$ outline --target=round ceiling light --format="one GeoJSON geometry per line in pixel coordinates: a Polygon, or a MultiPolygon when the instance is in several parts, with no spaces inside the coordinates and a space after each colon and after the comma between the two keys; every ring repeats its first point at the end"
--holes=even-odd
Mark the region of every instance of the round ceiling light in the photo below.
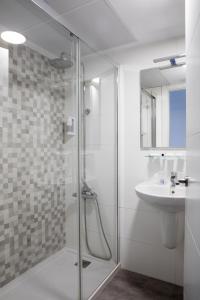
{"type": "Polygon", "coordinates": [[[13,44],[21,44],[25,43],[26,40],[25,36],[17,32],[13,31],[5,31],[1,33],[1,37],[5,42],[13,44]]]}

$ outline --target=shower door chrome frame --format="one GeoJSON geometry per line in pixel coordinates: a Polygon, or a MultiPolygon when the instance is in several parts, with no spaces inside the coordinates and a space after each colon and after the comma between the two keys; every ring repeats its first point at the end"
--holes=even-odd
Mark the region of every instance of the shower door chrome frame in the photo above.
{"type": "Polygon", "coordinates": [[[119,66],[115,66],[115,89],[116,109],[116,124],[115,128],[116,132],[115,131],[116,139],[116,185],[116,212],[117,222],[116,235],[117,239],[116,243],[117,257],[117,267],[119,267],[121,266],[120,261],[120,226],[119,207],[119,153],[120,155],[119,150],[119,97],[120,89],[119,91],[120,75],[120,70],[119,66]]]}
{"type": "Polygon", "coordinates": [[[81,220],[82,214],[81,202],[82,198],[81,193],[82,188],[81,187],[81,145],[82,119],[82,113],[81,92],[81,74],[80,53],[80,42],[79,38],[75,38],[77,39],[76,44],[76,56],[77,60],[76,67],[76,90],[77,90],[76,94],[77,120],[77,186],[78,208],[78,266],[79,270],[78,279],[78,284],[79,288],[78,295],[79,299],[77,300],[82,300],[82,251],[81,228],[82,224],[81,220]]]}

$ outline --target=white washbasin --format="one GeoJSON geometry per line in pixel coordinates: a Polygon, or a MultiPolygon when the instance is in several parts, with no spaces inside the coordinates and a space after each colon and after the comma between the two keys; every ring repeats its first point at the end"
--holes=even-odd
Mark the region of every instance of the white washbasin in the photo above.
{"type": "Polygon", "coordinates": [[[143,200],[150,205],[152,205],[157,208],[168,212],[175,213],[184,210],[186,189],[184,186],[177,185],[174,190],[176,192],[172,193],[170,185],[161,185],[149,182],[143,182],[145,183],[138,184],[135,188],[135,190],[138,196],[143,200]]]}
{"type": "Polygon", "coordinates": [[[144,182],[139,184],[134,188],[138,196],[148,204],[158,209],[160,213],[161,223],[161,230],[162,242],[164,246],[170,249],[176,248],[179,243],[183,240],[184,225],[180,225],[181,212],[184,212],[185,203],[186,187],[178,185],[174,188],[174,192],[173,194],[170,185],[161,185],[150,182],[144,182]]]}

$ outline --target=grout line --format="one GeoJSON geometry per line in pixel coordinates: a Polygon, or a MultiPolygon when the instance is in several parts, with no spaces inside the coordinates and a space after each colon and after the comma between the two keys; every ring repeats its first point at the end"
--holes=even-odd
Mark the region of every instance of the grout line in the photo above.
{"type": "Polygon", "coordinates": [[[161,244],[156,243],[152,243],[144,241],[140,241],[135,239],[128,238],[120,236],[120,240],[127,240],[128,242],[142,244],[149,246],[151,246],[153,248],[157,248],[159,247],[161,249],[170,250],[168,251],[172,253],[173,251],[176,252],[176,248],[174,249],[169,249],[165,247],[160,243],[161,244]]]}
{"type": "Polygon", "coordinates": [[[197,135],[200,135],[200,131],[196,131],[195,133],[188,134],[187,137],[188,139],[193,137],[197,135]]]}
{"type": "Polygon", "coordinates": [[[200,258],[200,250],[197,242],[196,241],[196,240],[189,224],[188,218],[186,221],[188,230],[190,234],[195,247],[197,252],[200,258]]]}
{"type": "Polygon", "coordinates": [[[134,41],[137,41],[136,37],[134,35],[127,24],[124,21],[121,17],[120,15],[110,0],[104,0],[104,2],[106,5],[112,12],[117,18],[123,27],[125,27],[125,28],[129,34],[130,34],[134,41]]]}
{"type": "MultiPolygon", "coordinates": [[[[190,47],[193,42],[195,35],[196,35],[197,27],[200,22],[200,11],[197,16],[195,24],[193,28],[193,33],[191,38],[187,43],[187,48],[192,48],[190,47]]],[[[189,51],[187,54],[188,54],[191,52],[189,51]]]]}
{"type": "Polygon", "coordinates": [[[155,209],[156,210],[151,209],[147,209],[135,208],[127,207],[119,205],[120,210],[121,209],[125,209],[129,210],[133,211],[132,210],[137,212],[141,212],[139,211],[143,212],[156,213],[157,210],[155,209]]]}
{"type": "MultiPolygon", "coordinates": [[[[93,4],[94,4],[100,0],[89,0],[87,1],[86,2],[71,9],[61,14],[57,13],[61,16],[65,16],[70,15],[70,14],[75,12],[79,10],[89,6],[93,4]]],[[[51,7],[50,3],[49,6],[51,7]]]]}

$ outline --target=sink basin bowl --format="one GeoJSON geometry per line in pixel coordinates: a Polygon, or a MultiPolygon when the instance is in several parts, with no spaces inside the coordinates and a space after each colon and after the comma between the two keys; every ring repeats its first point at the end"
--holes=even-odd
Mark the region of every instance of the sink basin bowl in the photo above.
{"type": "Polygon", "coordinates": [[[184,210],[186,189],[184,186],[176,186],[174,190],[176,192],[172,193],[170,186],[171,185],[162,185],[151,183],[144,183],[146,182],[139,184],[134,188],[136,192],[139,197],[140,198],[150,205],[152,205],[157,208],[168,212],[175,213],[179,212],[184,210]]]}
{"type": "Polygon", "coordinates": [[[150,182],[143,182],[145,183],[138,184],[135,188],[135,190],[140,199],[144,200],[148,204],[158,209],[160,213],[161,223],[161,233],[162,241],[164,246],[170,249],[176,248],[178,243],[183,240],[184,230],[184,222],[181,222],[181,219],[184,220],[183,212],[184,211],[185,203],[186,188],[183,186],[175,186],[173,194],[170,185],[160,185],[150,182]]]}

